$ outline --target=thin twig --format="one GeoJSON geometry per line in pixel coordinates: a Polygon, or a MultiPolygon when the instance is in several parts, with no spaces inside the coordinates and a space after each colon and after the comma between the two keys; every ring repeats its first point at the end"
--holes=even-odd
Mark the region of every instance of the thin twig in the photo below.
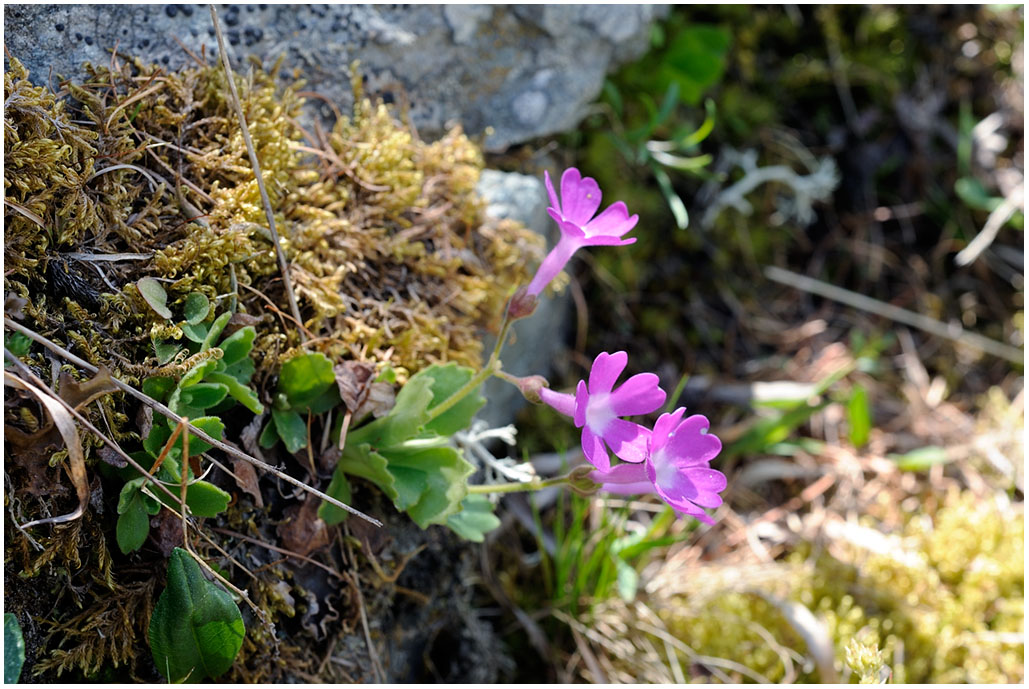
{"type": "MultiPolygon", "coordinates": [[[[265,187],[261,170],[234,80],[234,76],[214,4],[209,4],[210,11],[215,30],[225,74],[253,169],[271,234],[291,311],[297,323],[303,323],[294,295],[285,255],[280,244],[270,200],[265,187]]],[[[298,334],[302,342],[307,339],[303,330],[299,329],[298,334]]]]}
{"type": "MultiPolygon", "coordinates": [[[[190,425],[190,432],[229,455],[243,460],[271,473],[281,479],[377,526],[383,526],[381,522],[308,485],[284,472],[213,437],[194,425],[190,425]]],[[[96,367],[35,332],[5,316],[4,321],[6,327],[21,333],[80,367],[94,373],[99,372],[96,367]]],[[[111,380],[115,386],[177,423],[181,421],[181,417],[159,402],[128,385],[112,375],[111,380]]]]}
{"type": "Polygon", "coordinates": [[[1021,349],[969,332],[958,326],[950,326],[922,314],[906,310],[839,287],[774,266],[766,266],[764,273],[769,279],[811,293],[918,328],[933,335],[969,346],[997,357],[1016,363],[1024,363],[1024,353],[1021,349]]]}

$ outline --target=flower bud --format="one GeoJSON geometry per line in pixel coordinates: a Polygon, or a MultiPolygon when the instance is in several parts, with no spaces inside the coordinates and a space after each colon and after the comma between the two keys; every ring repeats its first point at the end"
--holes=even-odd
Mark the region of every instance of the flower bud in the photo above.
{"type": "Polygon", "coordinates": [[[530,316],[535,310],[538,304],[538,297],[528,293],[527,288],[523,287],[518,290],[512,298],[508,307],[508,317],[513,321],[530,316]]]}
{"type": "Polygon", "coordinates": [[[569,488],[581,496],[588,497],[594,495],[600,490],[602,486],[591,478],[591,474],[596,470],[593,466],[588,464],[581,464],[571,471],[568,475],[568,482],[569,488]]]}
{"type": "Polygon", "coordinates": [[[538,404],[542,403],[540,391],[545,388],[549,388],[549,383],[545,378],[539,375],[533,375],[517,379],[517,386],[525,399],[534,404],[538,404]]]}

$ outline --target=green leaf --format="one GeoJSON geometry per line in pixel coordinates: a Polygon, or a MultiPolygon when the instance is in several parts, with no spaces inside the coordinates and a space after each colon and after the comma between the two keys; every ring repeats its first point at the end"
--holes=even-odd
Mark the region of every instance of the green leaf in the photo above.
{"type": "Polygon", "coordinates": [[[297,411],[283,411],[272,409],[272,416],[278,435],[283,441],[290,453],[295,453],[307,445],[307,428],[304,420],[297,411]]]}
{"type": "Polygon", "coordinates": [[[207,296],[199,292],[193,292],[188,295],[185,301],[184,308],[184,316],[187,323],[191,325],[198,325],[206,319],[210,311],[210,302],[207,296]]]}
{"type": "MultiPolygon", "coordinates": [[[[228,386],[215,382],[213,383],[197,383],[181,388],[180,399],[181,403],[189,407],[201,409],[206,409],[214,406],[221,402],[229,392],[228,386]]],[[[208,374],[207,378],[216,374],[208,374]]]]}
{"type": "Polygon", "coordinates": [[[166,424],[155,422],[152,426],[150,432],[147,437],[143,442],[144,449],[150,454],[153,459],[157,459],[171,435],[171,431],[166,424]]]}
{"type": "MultiPolygon", "coordinates": [[[[352,496],[349,482],[343,472],[339,470],[335,470],[332,479],[325,493],[345,504],[349,504],[352,496]]],[[[323,501],[318,510],[318,517],[330,526],[343,522],[349,516],[347,512],[327,502],[323,501]]]]}
{"type": "Polygon", "coordinates": [[[244,385],[248,385],[255,370],[255,364],[251,358],[247,357],[235,363],[224,367],[218,371],[234,378],[244,385]]]}
{"type": "Polygon", "coordinates": [[[847,414],[849,430],[849,438],[852,445],[856,448],[862,448],[868,441],[871,428],[871,414],[867,391],[860,385],[855,385],[847,404],[847,414]]]}
{"type": "MultiPolygon", "coordinates": [[[[219,440],[223,438],[224,425],[219,418],[211,416],[201,416],[201,417],[189,419],[190,424],[198,428],[212,437],[219,440]]],[[[211,445],[194,434],[190,432],[189,443],[189,456],[196,456],[211,449],[211,445]]],[[[174,447],[178,452],[177,456],[181,456],[182,446],[182,436],[176,439],[174,447]]]]}
{"type": "Polygon", "coordinates": [[[168,568],[168,584],[154,608],[149,629],[149,639],[155,663],[159,671],[171,682],[187,680],[197,682],[207,678],[216,678],[231,667],[245,637],[245,630],[240,612],[228,593],[204,577],[198,565],[186,551],[176,548],[170,558],[168,568]]]}
{"type": "Polygon", "coordinates": [[[5,335],[4,342],[5,347],[13,354],[18,357],[22,357],[28,354],[32,344],[32,339],[21,333],[16,332],[5,335]]]}
{"type": "Polygon", "coordinates": [[[902,454],[889,454],[888,458],[897,463],[898,468],[907,471],[917,471],[927,469],[935,465],[952,461],[945,447],[933,446],[927,446],[902,454]]]}
{"type": "Polygon", "coordinates": [[[213,383],[217,383],[225,387],[230,395],[253,413],[260,414],[264,412],[264,407],[258,398],[257,393],[241,383],[234,377],[225,373],[212,372],[207,374],[206,379],[213,383]]]}
{"type": "Polygon", "coordinates": [[[321,414],[340,405],[342,402],[337,385],[332,385],[308,405],[307,410],[311,413],[316,415],[321,414]]]}
{"type": "Polygon", "coordinates": [[[180,327],[185,336],[194,343],[201,344],[206,340],[209,330],[208,326],[202,323],[198,324],[183,323],[180,327]]]}
{"type": "Polygon", "coordinates": [[[433,398],[431,387],[434,381],[428,376],[419,377],[415,375],[405,384],[397,395],[393,409],[386,416],[364,425],[348,434],[346,446],[368,444],[377,449],[398,446],[407,440],[417,435],[429,418],[427,409],[433,398]]]}
{"type": "Polygon", "coordinates": [[[172,320],[172,313],[167,306],[167,293],[161,285],[156,279],[149,277],[144,277],[137,281],[136,286],[141,296],[144,300],[158,315],[168,320],[172,320]]]}
{"type": "Polygon", "coordinates": [[[486,533],[495,529],[501,524],[500,520],[493,512],[493,505],[485,495],[471,494],[462,499],[460,511],[449,516],[446,522],[447,526],[464,539],[479,543],[483,542],[486,533]]]}
{"type": "Polygon", "coordinates": [[[155,354],[159,364],[163,365],[168,363],[178,354],[181,349],[180,345],[174,342],[166,343],[160,341],[154,340],[153,343],[155,354]]]}
{"type": "MultiPolygon", "coordinates": [[[[143,495],[137,490],[132,491],[132,496],[123,511],[121,502],[119,502],[119,515],[116,526],[116,538],[119,548],[124,555],[136,550],[143,545],[149,533],[150,528],[148,512],[143,503],[143,495]]],[[[126,483],[126,488],[130,487],[126,483]]]]}
{"type": "Polygon", "coordinates": [[[724,70],[730,42],[730,33],[725,29],[713,25],[696,24],[683,28],[670,44],[664,60],[667,75],[679,84],[683,103],[697,105],[705,91],[719,81],[724,70]]]}
{"type": "Polygon", "coordinates": [[[212,517],[225,511],[231,499],[231,495],[225,491],[210,483],[201,480],[190,484],[187,488],[187,497],[186,501],[193,515],[199,517],[212,517]]]}
{"type": "Polygon", "coordinates": [[[183,388],[200,382],[205,378],[207,374],[215,369],[218,361],[209,359],[196,364],[185,373],[179,383],[179,387],[183,388]]]}
{"type": "MultiPolygon", "coordinates": [[[[428,412],[445,401],[471,380],[475,373],[471,368],[459,366],[453,362],[444,365],[434,364],[424,369],[408,380],[408,384],[422,376],[431,379],[432,400],[429,406],[428,412]]],[[[469,427],[473,416],[486,402],[485,398],[478,394],[478,388],[465,395],[459,402],[427,424],[424,429],[445,436],[449,436],[458,431],[469,427]]]]}
{"type": "Polygon", "coordinates": [[[436,447],[409,451],[398,448],[381,451],[389,463],[388,470],[395,478],[398,495],[405,506],[398,508],[408,512],[412,519],[423,529],[429,525],[446,523],[448,517],[458,512],[462,501],[467,495],[467,477],[474,472],[474,467],[466,461],[458,450],[452,447],[436,447]],[[419,494],[417,502],[409,505],[411,493],[419,494]]]}
{"type": "Polygon", "coordinates": [[[12,684],[18,682],[25,658],[24,640],[21,628],[16,616],[11,613],[4,613],[4,684],[12,684]]]}
{"type": "Polygon", "coordinates": [[[211,325],[207,335],[203,341],[200,351],[205,351],[213,347],[215,343],[220,336],[225,327],[232,316],[231,312],[227,311],[216,318],[211,325]]]}
{"type": "Polygon", "coordinates": [[[246,326],[238,330],[219,344],[224,353],[221,361],[225,366],[229,366],[243,359],[249,355],[256,337],[256,329],[252,326],[246,326]]]}
{"type": "Polygon", "coordinates": [[[259,438],[259,445],[264,449],[271,449],[278,441],[280,439],[273,419],[270,419],[265,425],[259,438]]]}
{"type": "Polygon", "coordinates": [[[291,408],[299,410],[306,410],[307,406],[319,397],[331,386],[335,384],[335,378],[332,362],[323,354],[317,352],[304,354],[294,357],[282,365],[279,380],[279,390],[285,393],[291,408]]]}
{"type": "Polygon", "coordinates": [[[175,378],[160,376],[145,379],[142,384],[142,389],[143,393],[154,399],[163,403],[167,400],[170,393],[175,389],[176,385],[175,378]]]}

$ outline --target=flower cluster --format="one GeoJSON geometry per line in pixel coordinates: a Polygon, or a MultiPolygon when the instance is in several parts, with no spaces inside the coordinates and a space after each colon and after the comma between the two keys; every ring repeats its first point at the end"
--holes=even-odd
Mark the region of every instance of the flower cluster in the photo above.
{"type": "MultiPolygon", "coordinates": [[[[615,387],[629,360],[626,352],[611,353],[603,352],[595,358],[588,379],[579,382],[574,395],[556,392],[544,387],[533,390],[541,401],[570,418],[582,429],[581,444],[585,458],[595,469],[589,476],[607,492],[625,495],[655,493],[675,509],[707,523],[715,523],[703,508],[715,508],[723,503],[719,493],[727,487],[726,476],[708,465],[721,450],[721,441],[708,431],[709,421],[702,415],[685,416],[685,407],[660,416],[652,430],[623,418],[649,414],[662,407],[667,397],[654,373],[637,374],[615,387]],[[624,463],[612,464],[611,452],[624,463]]],[[[551,203],[548,212],[561,228],[562,238],[544,260],[528,288],[514,298],[510,314],[519,317],[531,311],[544,287],[562,270],[577,249],[587,246],[632,244],[635,240],[621,238],[636,226],[638,215],[629,216],[625,203],[618,201],[594,218],[603,198],[595,179],[582,177],[578,169],[570,168],[562,174],[560,200],[547,173],[544,178],[551,203]]]]}

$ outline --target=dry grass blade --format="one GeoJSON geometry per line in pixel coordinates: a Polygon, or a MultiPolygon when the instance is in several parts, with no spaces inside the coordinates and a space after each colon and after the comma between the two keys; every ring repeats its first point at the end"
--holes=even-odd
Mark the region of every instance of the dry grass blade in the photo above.
{"type": "MultiPolygon", "coordinates": [[[[227,82],[231,92],[232,99],[240,125],[268,222],[287,297],[293,317],[298,324],[303,323],[294,295],[288,265],[280,244],[270,200],[266,190],[260,166],[239,97],[233,76],[231,65],[225,46],[225,42],[214,4],[209,5],[227,82]]],[[[302,342],[306,339],[302,326],[297,330],[302,342]]]]}
{"type": "MultiPolygon", "coordinates": [[[[335,506],[378,526],[382,526],[382,522],[308,485],[284,472],[213,437],[194,425],[189,425],[190,432],[201,439],[229,455],[246,461],[307,492],[311,493],[335,506]]],[[[93,373],[99,372],[97,368],[51,341],[5,316],[4,321],[6,327],[21,333],[65,358],[72,363],[93,373]]],[[[111,381],[122,391],[127,393],[151,408],[178,423],[182,418],[167,407],[118,379],[112,376],[111,381]]]]}
{"type": "Polygon", "coordinates": [[[78,430],[71,415],[55,394],[48,390],[39,388],[5,370],[3,384],[26,391],[35,396],[45,406],[64,441],[68,451],[68,473],[75,487],[79,503],[77,508],[72,512],[56,517],[40,519],[23,524],[18,528],[23,529],[38,525],[50,523],[56,524],[72,521],[82,516],[89,501],[89,490],[85,467],[85,459],[78,430]]]}
{"type": "Polygon", "coordinates": [[[919,313],[909,311],[827,283],[774,266],[767,266],[764,272],[768,279],[808,292],[915,327],[939,337],[966,345],[1000,358],[1016,363],[1022,363],[1024,359],[1024,350],[966,331],[959,327],[952,327],[919,313]]]}

